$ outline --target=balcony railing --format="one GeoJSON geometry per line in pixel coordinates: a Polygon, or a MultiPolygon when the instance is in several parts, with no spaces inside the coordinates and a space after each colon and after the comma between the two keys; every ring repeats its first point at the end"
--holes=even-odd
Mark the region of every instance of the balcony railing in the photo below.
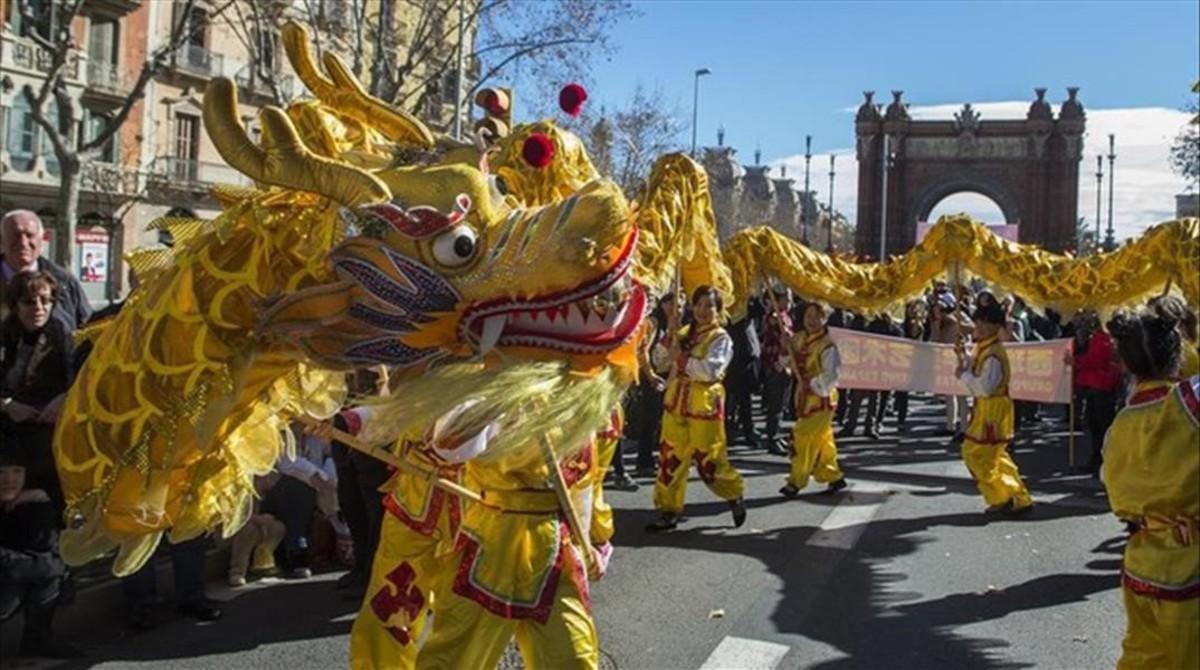
{"type": "Polygon", "coordinates": [[[174,157],[159,157],[152,165],[148,178],[160,188],[197,192],[209,190],[214,184],[228,184],[246,186],[252,186],[253,182],[243,174],[223,163],[213,163],[174,157]]]}
{"type": "Polygon", "coordinates": [[[187,44],[175,52],[174,67],[178,70],[205,77],[213,77],[220,76],[223,72],[223,56],[198,45],[187,44]]]}
{"type": "MultiPolygon", "coordinates": [[[[26,70],[47,73],[52,68],[53,56],[50,52],[27,39],[3,31],[3,46],[0,46],[0,51],[3,55],[0,64],[26,70]]],[[[78,80],[80,76],[79,56],[74,51],[67,54],[63,71],[65,78],[69,80],[78,80]]]]}
{"type": "MultiPolygon", "coordinates": [[[[234,78],[237,85],[248,93],[269,97],[274,97],[271,84],[262,74],[255,71],[252,65],[247,65],[237,72],[234,78]]],[[[289,101],[295,96],[296,82],[295,78],[291,75],[275,72],[272,76],[283,102],[289,101]]]]}
{"type": "Polygon", "coordinates": [[[81,187],[86,190],[108,194],[112,196],[132,196],[138,193],[139,187],[139,171],[134,167],[99,161],[90,161],[83,164],[81,178],[81,187]]]}
{"type": "Polygon", "coordinates": [[[103,61],[88,61],[87,66],[87,79],[88,87],[102,93],[118,96],[122,96],[129,91],[129,84],[127,79],[115,64],[103,61]]]}

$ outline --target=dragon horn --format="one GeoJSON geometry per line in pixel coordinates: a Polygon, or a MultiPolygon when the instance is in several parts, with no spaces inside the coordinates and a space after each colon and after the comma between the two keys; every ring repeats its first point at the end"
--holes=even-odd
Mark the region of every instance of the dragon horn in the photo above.
{"type": "Polygon", "coordinates": [[[305,146],[285,112],[277,107],[269,106],[263,108],[259,115],[262,128],[262,147],[256,146],[247,135],[238,117],[238,100],[233,82],[223,77],[211,81],[205,93],[203,115],[206,129],[219,153],[230,166],[259,182],[317,193],[343,205],[352,207],[370,203],[387,202],[391,197],[390,189],[380,180],[366,171],[335,160],[316,155],[305,146]]]}
{"type": "Polygon", "coordinates": [[[341,113],[367,126],[377,128],[390,140],[399,144],[429,149],[434,147],[434,135],[420,120],[368,94],[342,61],[333,52],[325,52],[323,60],[325,73],[318,69],[312,57],[308,29],[294,21],[289,21],[282,27],[282,41],[289,59],[298,76],[317,99],[341,113]]]}

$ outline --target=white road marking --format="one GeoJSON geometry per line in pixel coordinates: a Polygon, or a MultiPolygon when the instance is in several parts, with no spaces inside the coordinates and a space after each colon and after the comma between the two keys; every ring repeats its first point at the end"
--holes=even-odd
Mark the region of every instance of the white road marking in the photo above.
{"type": "Polygon", "coordinates": [[[791,648],[785,645],[744,638],[728,636],[723,639],[700,668],[700,670],[774,670],[791,648]]]}
{"type": "Polygon", "coordinates": [[[873,518],[888,496],[887,492],[890,485],[871,482],[856,482],[846,493],[842,494],[845,498],[822,522],[819,528],[807,542],[808,546],[850,550],[865,530],[868,522],[873,518]]]}

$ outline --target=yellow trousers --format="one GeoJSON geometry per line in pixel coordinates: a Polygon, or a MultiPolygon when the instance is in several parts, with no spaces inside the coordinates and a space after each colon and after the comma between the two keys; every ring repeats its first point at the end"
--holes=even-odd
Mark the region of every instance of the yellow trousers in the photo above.
{"type": "Polygon", "coordinates": [[[962,444],[962,458],[976,481],[980,492],[989,506],[1003,505],[1011,500],[1014,508],[1022,508],[1032,504],[1032,499],[1021,477],[1017,467],[1008,452],[1006,443],[992,444],[984,444],[967,437],[962,444]]]}
{"type": "Polygon", "coordinates": [[[374,558],[368,589],[351,632],[351,667],[355,670],[384,670],[416,668],[417,655],[433,604],[434,594],[453,574],[442,566],[450,557],[438,556],[438,539],[414,531],[391,514],[385,512],[381,528],[380,543],[374,558]]]}
{"type": "Polygon", "coordinates": [[[1133,593],[1129,588],[1123,587],[1122,592],[1127,621],[1126,633],[1122,645],[1122,654],[1117,666],[1118,670],[1180,670],[1200,667],[1200,598],[1178,601],[1161,600],[1133,593]]]}
{"type": "Polygon", "coordinates": [[[688,468],[694,462],[699,477],[714,494],[725,500],[733,500],[744,496],[744,482],[740,474],[728,461],[724,422],[721,417],[709,419],[685,418],[671,411],[664,413],[660,441],[658,474],[654,490],[654,505],[661,512],[678,515],[683,512],[686,496],[688,468]]]}
{"type": "MultiPolygon", "coordinates": [[[[447,670],[496,668],[509,642],[514,636],[526,667],[532,670],[567,668],[595,669],[599,663],[599,644],[586,593],[580,590],[579,584],[586,584],[585,570],[576,551],[570,549],[563,557],[565,564],[557,582],[549,614],[544,623],[528,618],[510,618],[497,615],[474,600],[449,591],[439,592],[434,632],[419,652],[417,664],[422,670],[447,670]]],[[[451,562],[446,569],[453,570],[458,562],[451,562]]]]}
{"type": "Polygon", "coordinates": [[[807,484],[810,477],[821,483],[830,483],[843,479],[843,474],[838,464],[838,456],[832,424],[833,412],[823,411],[798,419],[793,428],[793,446],[790,471],[787,483],[802,490],[807,484]]]}

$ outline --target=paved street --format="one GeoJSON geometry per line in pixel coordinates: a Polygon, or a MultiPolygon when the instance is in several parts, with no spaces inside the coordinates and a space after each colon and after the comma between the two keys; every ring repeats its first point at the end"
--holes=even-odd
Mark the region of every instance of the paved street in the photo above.
{"type": "MultiPolygon", "coordinates": [[[[1115,665],[1124,622],[1116,583],[1123,528],[1107,513],[1102,492],[1093,479],[1066,473],[1067,449],[1060,432],[1020,438],[1014,454],[1039,504],[1032,515],[1019,520],[990,520],[957,453],[933,433],[941,405],[917,404],[917,428],[901,437],[889,431],[879,443],[858,438],[842,442],[843,465],[853,486],[838,496],[806,495],[788,502],[776,495],[787,467],[784,459],[735,446],[732,459],[747,478],[749,519],[744,528],[732,530],[726,508],[693,479],[689,492],[688,521],[672,535],[647,535],[641,527],[652,518],[649,486],[635,493],[610,493],[618,512],[617,547],[610,572],[593,593],[606,664],[620,668],[1101,668],[1115,665]]],[[[69,667],[124,668],[346,668],[348,633],[356,604],[333,591],[330,575],[302,583],[279,583],[244,590],[228,604],[224,620],[210,626],[175,620],[146,635],[118,639],[114,622],[98,622],[88,662],[69,667]]],[[[1077,449],[1083,460],[1088,446],[1081,439],[1077,449]]]]}

